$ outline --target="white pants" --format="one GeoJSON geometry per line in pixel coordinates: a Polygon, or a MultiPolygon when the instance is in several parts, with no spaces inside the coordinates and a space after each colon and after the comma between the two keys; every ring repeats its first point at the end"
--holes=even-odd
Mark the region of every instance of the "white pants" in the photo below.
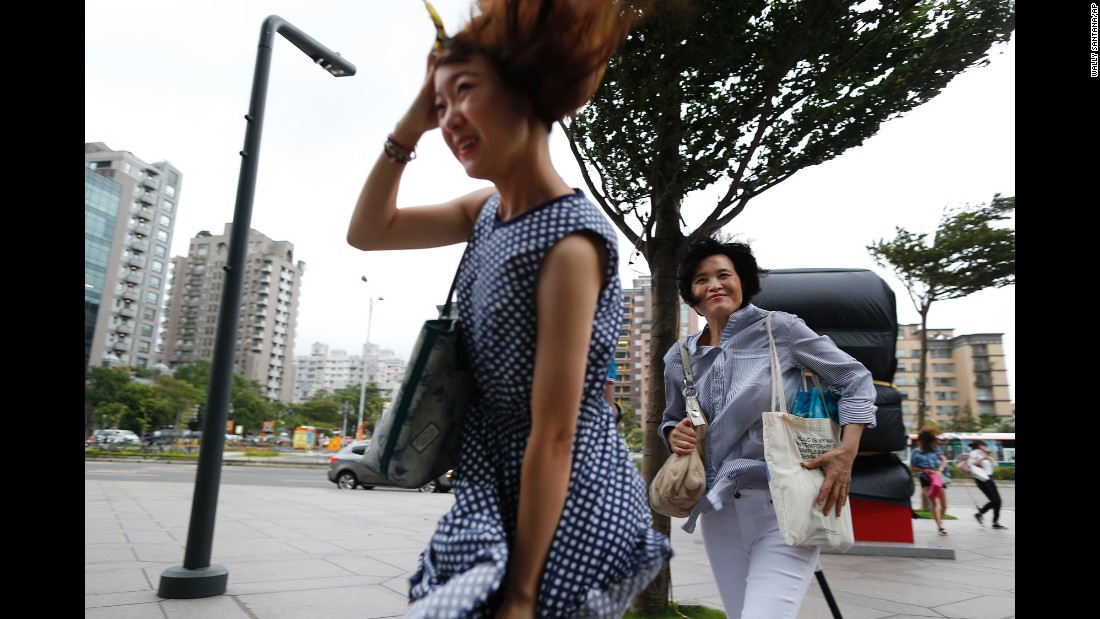
{"type": "Polygon", "coordinates": [[[769,490],[741,490],[738,497],[726,503],[721,510],[702,514],[700,519],[705,547],[728,619],[794,619],[816,569],[820,550],[816,548],[791,547],[785,544],[780,534],[769,490]]]}

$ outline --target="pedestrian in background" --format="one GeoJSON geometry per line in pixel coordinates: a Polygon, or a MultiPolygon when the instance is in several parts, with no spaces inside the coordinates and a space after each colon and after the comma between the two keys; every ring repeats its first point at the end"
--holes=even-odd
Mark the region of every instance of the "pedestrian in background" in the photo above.
{"type": "MultiPolygon", "coordinates": [[[[609,0],[541,1],[480,1],[478,13],[430,59],[426,77],[409,110],[395,125],[365,182],[349,226],[348,243],[362,250],[412,249],[466,243],[456,282],[458,313],[477,388],[465,425],[454,487],[454,506],[441,518],[410,580],[408,617],[442,618],[622,617],[633,597],[652,581],[672,553],[668,538],[653,530],[644,482],[610,420],[604,399],[608,370],[621,329],[623,300],[619,272],[618,237],[607,216],[578,189],[570,187],[555,168],[548,147],[553,124],[576,112],[596,91],[608,59],[629,32],[633,11],[609,0]],[[436,129],[468,176],[488,181],[492,186],[433,205],[397,209],[400,178],[423,134],[436,129]]],[[[408,272],[409,282],[423,282],[425,273],[408,272]]]]}
{"type": "Polygon", "coordinates": [[[970,472],[977,486],[989,501],[976,512],[975,517],[979,524],[984,526],[983,515],[991,510],[993,514],[992,529],[1008,529],[999,523],[1002,502],[997,488],[993,480],[993,473],[996,463],[990,455],[988,445],[981,439],[970,442],[971,451],[967,460],[970,466],[970,472]]]}
{"type": "Polygon", "coordinates": [[[942,521],[947,509],[947,497],[942,475],[948,463],[943,451],[938,444],[939,440],[936,428],[927,426],[919,431],[917,439],[918,446],[910,452],[910,468],[917,473],[922,491],[929,499],[931,515],[935,521],[940,535],[948,535],[942,521]]]}

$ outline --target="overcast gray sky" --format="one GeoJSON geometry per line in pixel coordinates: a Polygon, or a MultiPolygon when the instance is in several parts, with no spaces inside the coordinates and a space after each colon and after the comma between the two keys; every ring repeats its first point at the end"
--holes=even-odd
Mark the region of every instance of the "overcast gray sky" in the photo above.
{"type": "MultiPolygon", "coordinates": [[[[294,353],[307,354],[314,341],[357,354],[366,338],[369,296],[385,298],[374,303],[371,340],[407,359],[421,323],[445,297],[463,246],[402,252],[359,252],[346,244],[345,232],[358,192],[387,135],[412,98],[423,76],[425,56],[435,34],[420,0],[348,0],[215,2],[210,0],[99,0],[85,3],[85,140],[128,151],[146,162],[169,161],[184,174],[171,255],[185,255],[189,239],[203,229],[218,233],[232,220],[261,24],[275,14],[357,65],[357,75],[334,79],[280,35],[274,44],[251,227],[273,239],[293,242],[297,259],[305,262],[294,353]]],[[[885,124],[878,135],[830,162],[805,170],[753,200],[726,230],[752,243],[761,265],[767,268],[825,267],[868,268],[882,276],[896,292],[899,323],[918,323],[919,317],[897,277],[873,264],[865,245],[895,235],[895,226],[933,234],[945,207],[987,202],[996,194],[1015,196],[1014,42],[991,50],[991,63],[959,75],[939,96],[905,116],[885,124]]],[[[928,326],[955,329],[955,334],[1003,333],[1009,379],[1014,394],[1015,286],[933,304],[928,326]]],[[[399,204],[435,202],[484,185],[465,176],[436,133],[424,136],[405,174],[399,204]]],[[[587,188],[559,130],[552,139],[554,159],[565,179],[577,187],[587,188]]],[[[683,213],[689,226],[700,222],[720,194],[717,188],[689,196],[683,213]]],[[[450,31],[457,29],[470,10],[468,0],[434,0],[450,31]]],[[[647,271],[643,259],[627,265],[631,247],[621,239],[623,285],[647,271]]]]}

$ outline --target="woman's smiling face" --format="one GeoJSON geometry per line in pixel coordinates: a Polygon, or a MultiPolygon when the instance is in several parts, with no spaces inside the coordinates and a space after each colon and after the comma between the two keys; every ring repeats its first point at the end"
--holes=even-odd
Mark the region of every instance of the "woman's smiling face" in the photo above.
{"type": "Polygon", "coordinates": [[[473,54],[468,59],[441,64],[435,68],[435,111],[445,142],[470,177],[491,180],[522,153],[528,134],[528,119],[523,108],[498,75],[486,57],[480,54],[473,54]]]}
{"type": "Polygon", "coordinates": [[[709,318],[726,317],[742,307],[742,290],[741,281],[730,258],[722,254],[715,254],[700,261],[693,276],[692,283],[692,294],[697,302],[695,309],[703,316],[709,318]]]}

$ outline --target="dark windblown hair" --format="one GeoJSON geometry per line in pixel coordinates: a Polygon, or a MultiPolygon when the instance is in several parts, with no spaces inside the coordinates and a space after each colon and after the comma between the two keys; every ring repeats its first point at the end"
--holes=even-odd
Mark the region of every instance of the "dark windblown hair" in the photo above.
{"type": "Polygon", "coordinates": [[[742,285],[742,307],[746,307],[761,290],[761,279],[767,275],[768,270],[760,268],[748,244],[734,241],[719,232],[708,235],[697,235],[689,238],[682,249],[677,268],[677,285],[681,298],[691,307],[697,306],[700,301],[692,296],[692,280],[700,262],[707,258],[719,254],[727,256],[733,264],[742,285]]]}
{"type": "Polygon", "coordinates": [[[644,2],[625,0],[480,0],[470,21],[463,29],[445,42],[437,64],[462,61],[477,53],[485,55],[508,87],[531,102],[535,113],[548,127],[574,113],[590,99],[602,79],[607,62],[642,16],[644,2]]]}

